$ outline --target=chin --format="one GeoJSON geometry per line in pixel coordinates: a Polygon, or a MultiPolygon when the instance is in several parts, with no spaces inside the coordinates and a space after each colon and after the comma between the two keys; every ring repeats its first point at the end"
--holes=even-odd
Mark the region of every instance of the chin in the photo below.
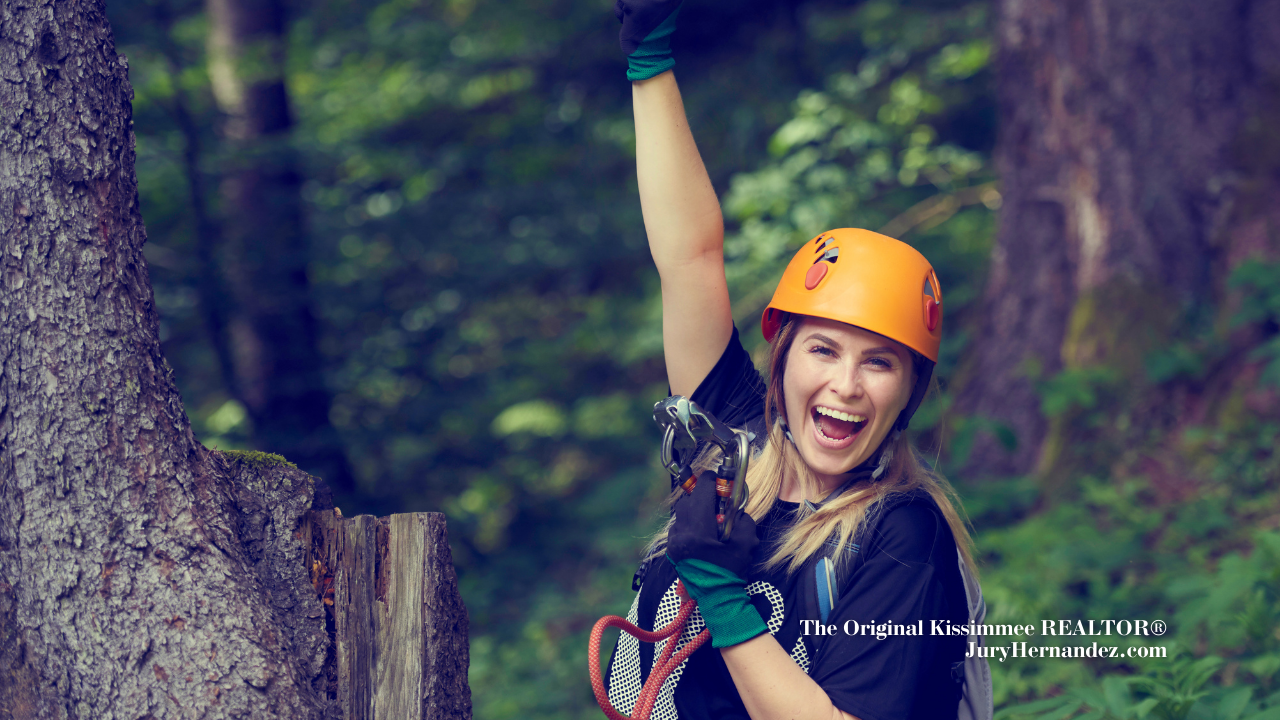
{"type": "MultiPolygon", "coordinates": [[[[810,470],[820,477],[837,477],[848,473],[869,459],[889,434],[887,428],[883,429],[863,430],[869,437],[838,453],[821,446],[816,439],[810,436],[799,447],[801,456],[810,470]]],[[[805,429],[810,433],[815,432],[811,426],[805,429]]]]}
{"type": "Polygon", "coordinates": [[[807,448],[801,448],[801,456],[812,472],[819,476],[833,477],[843,475],[851,471],[866,460],[871,453],[861,449],[857,452],[840,457],[834,457],[822,449],[811,446],[807,448]]]}

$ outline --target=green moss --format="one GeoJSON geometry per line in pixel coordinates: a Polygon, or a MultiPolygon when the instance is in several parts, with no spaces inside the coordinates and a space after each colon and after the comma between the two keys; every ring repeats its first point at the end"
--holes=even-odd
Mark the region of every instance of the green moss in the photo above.
{"type": "Polygon", "coordinates": [[[263,469],[284,466],[297,470],[297,465],[286,460],[283,456],[259,451],[225,450],[220,453],[229,460],[241,462],[254,469],[263,469]]]}
{"type": "Polygon", "coordinates": [[[1139,285],[1121,277],[1079,295],[1070,315],[1061,351],[1063,370],[1053,377],[1041,379],[1038,384],[1048,424],[1036,472],[1048,497],[1057,498],[1075,486],[1080,475],[1105,471],[1125,449],[1127,434],[1116,426],[1118,418],[1125,417],[1127,427],[1130,418],[1128,409],[1142,402],[1144,392],[1149,392],[1147,359],[1155,349],[1167,346],[1176,325],[1178,312],[1161,288],[1139,285]]]}
{"type": "Polygon", "coordinates": [[[1146,358],[1153,348],[1163,346],[1176,326],[1178,311],[1176,304],[1168,302],[1168,289],[1136,284],[1124,279],[1117,279],[1079,295],[1071,315],[1062,348],[1062,357],[1065,369],[1081,368],[1102,364],[1113,367],[1128,379],[1139,380],[1145,376],[1146,358]]]}

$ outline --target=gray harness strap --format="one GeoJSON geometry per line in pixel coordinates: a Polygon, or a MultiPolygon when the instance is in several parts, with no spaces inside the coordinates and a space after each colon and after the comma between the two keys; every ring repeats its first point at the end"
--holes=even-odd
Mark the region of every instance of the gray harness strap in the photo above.
{"type": "MultiPolygon", "coordinates": [[[[991,720],[993,716],[993,695],[991,675],[988,660],[975,654],[963,660],[964,678],[963,694],[960,702],[958,716],[959,720],[991,720]]],[[[983,623],[985,619],[986,608],[979,583],[966,563],[962,554],[957,550],[959,567],[965,589],[968,611],[970,629],[983,623]]],[[[983,636],[971,632],[967,640],[976,648],[985,646],[983,636]]]]}

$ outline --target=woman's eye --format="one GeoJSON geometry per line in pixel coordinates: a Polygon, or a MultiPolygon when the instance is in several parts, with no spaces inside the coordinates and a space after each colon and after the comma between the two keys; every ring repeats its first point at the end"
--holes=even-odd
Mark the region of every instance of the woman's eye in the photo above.
{"type": "Polygon", "coordinates": [[[877,367],[887,369],[892,367],[892,364],[888,361],[882,358],[877,357],[873,357],[868,360],[869,363],[877,367]]]}
{"type": "Polygon", "coordinates": [[[836,354],[830,348],[823,346],[814,346],[810,351],[811,353],[826,356],[833,356],[836,354]]]}

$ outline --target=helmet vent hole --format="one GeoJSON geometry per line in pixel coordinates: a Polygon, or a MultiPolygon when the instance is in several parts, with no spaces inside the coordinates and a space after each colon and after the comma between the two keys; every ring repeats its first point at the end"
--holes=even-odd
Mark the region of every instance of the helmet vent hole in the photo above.
{"type": "Polygon", "coordinates": [[[924,293],[927,297],[932,298],[936,301],[936,297],[931,283],[926,280],[924,287],[924,293]]]}
{"type": "Polygon", "coordinates": [[[821,256],[814,260],[815,264],[824,260],[831,263],[835,263],[839,255],[839,247],[834,247],[829,249],[821,256]]]}
{"type": "MultiPolygon", "coordinates": [[[[815,252],[821,251],[833,242],[835,238],[826,238],[825,242],[823,242],[816,248],[815,252]]],[[[823,240],[820,237],[819,240],[823,240]]]]}

